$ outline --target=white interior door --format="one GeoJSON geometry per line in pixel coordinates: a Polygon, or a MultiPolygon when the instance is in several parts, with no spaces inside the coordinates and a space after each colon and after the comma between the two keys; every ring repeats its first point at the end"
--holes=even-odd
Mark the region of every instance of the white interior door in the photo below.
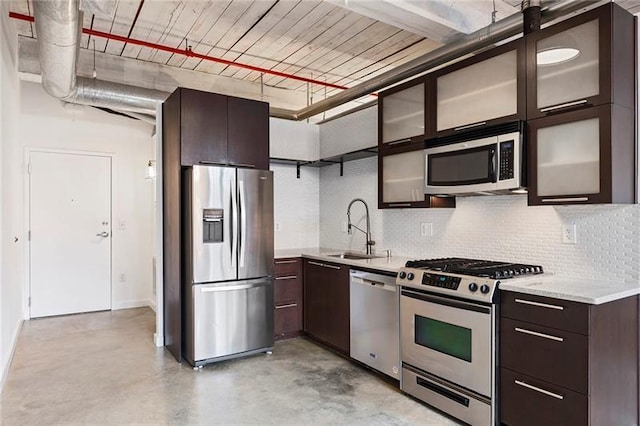
{"type": "Polygon", "coordinates": [[[30,310],[31,318],[111,309],[111,158],[106,156],[43,152],[31,152],[30,157],[30,310]]]}

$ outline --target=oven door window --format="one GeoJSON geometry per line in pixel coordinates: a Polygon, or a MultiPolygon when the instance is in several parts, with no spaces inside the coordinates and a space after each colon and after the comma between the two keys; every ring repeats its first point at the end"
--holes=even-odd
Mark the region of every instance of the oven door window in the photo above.
{"type": "Polygon", "coordinates": [[[491,144],[473,148],[430,154],[427,155],[427,184],[433,186],[455,186],[488,183],[493,183],[497,181],[496,168],[496,144],[491,144]]]}
{"type": "Polygon", "coordinates": [[[417,315],[415,317],[415,343],[428,348],[454,357],[469,362],[472,360],[472,333],[471,329],[417,315]]]}

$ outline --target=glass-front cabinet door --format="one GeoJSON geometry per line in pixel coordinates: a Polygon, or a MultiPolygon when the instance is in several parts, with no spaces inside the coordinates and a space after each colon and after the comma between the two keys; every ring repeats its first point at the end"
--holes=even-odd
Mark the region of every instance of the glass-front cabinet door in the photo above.
{"type": "Polygon", "coordinates": [[[435,93],[435,128],[439,135],[464,131],[483,126],[524,118],[525,95],[524,44],[522,40],[516,41],[480,54],[435,72],[432,79],[435,93]]]}
{"type": "Polygon", "coordinates": [[[528,78],[527,108],[528,120],[569,110],[600,105],[613,102],[628,107],[632,107],[633,97],[634,54],[630,49],[634,44],[633,16],[614,3],[610,3],[596,9],[527,36],[527,50],[529,54],[527,68],[528,78]]]}
{"type": "Polygon", "coordinates": [[[411,142],[422,142],[425,134],[425,80],[421,78],[416,81],[412,81],[406,84],[392,88],[380,94],[379,103],[379,134],[380,148],[411,142]]]}
{"type": "Polygon", "coordinates": [[[628,203],[634,201],[634,177],[633,128],[627,121],[633,122],[631,110],[613,105],[604,105],[599,107],[591,108],[529,121],[530,160],[529,165],[529,205],[567,204],[616,203],[628,203]]]}
{"type": "Polygon", "coordinates": [[[386,154],[379,154],[379,167],[378,176],[379,192],[378,196],[379,202],[379,208],[403,208],[426,207],[455,207],[455,197],[425,197],[425,156],[423,147],[399,147],[386,154]]]}

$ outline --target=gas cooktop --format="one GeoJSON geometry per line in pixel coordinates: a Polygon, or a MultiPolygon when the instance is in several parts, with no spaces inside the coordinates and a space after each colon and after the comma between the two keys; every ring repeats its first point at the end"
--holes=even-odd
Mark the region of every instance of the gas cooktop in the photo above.
{"type": "Polygon", "coordinates": [[[398,285],[455,297],[479,301],[487,303],[494,303],[494,295],[501,279],[515,279],[543,273],[543,266],[484,260],[459,258],[440,258],[409,261],[399,272],[396,281],[398,285]]]}
{"type": "Polygon", "coordinates": [[[538,274],[544,273],[542,266],[505,262],[460,258],[440,258],[436,259],[429,259],[408,261],[405,266],[409,268],[426,269],[437,271],[447,272],[478,277],[485,277],[495,279],[504,279],[519,276],[538,274]]]}

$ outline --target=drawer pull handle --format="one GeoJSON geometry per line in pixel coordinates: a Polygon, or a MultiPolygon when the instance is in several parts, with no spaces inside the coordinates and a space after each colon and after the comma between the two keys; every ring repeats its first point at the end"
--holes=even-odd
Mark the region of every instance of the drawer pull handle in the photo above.
{"type": "Polygon", "coordinates": [[[334,269],[339,270],[342,268],[340,267],[327,264],[320,263],[318,262],[308,261],[308,263],[312,265],[324,267],[334,269]]]}
{"type": "Polygon", "coordinates": [[[294,276],[289,276],[277,277],[274,279],[279,280],[284,280],[297,279],[297,275],[292,275],[294,276]]]}
{"type": "Polygon", "coordinates": [[[391,203],[390,202],[389,207],[411,207],[412,204],[410,203],[391,203]]]}
{"type": "Polygon", "coordinates": [[[560,342],[563,342],[564,340],[563,338],[554,336],[525,329],[516,327],[515,331],[522,333],[531,335],[543,338],[560,342]]]}
{"type": "Polygon", "coordinates": [[[587,99],[577,101],[565,103],[540,109],[540,112],[544,113],[545,112],[549,112],[554,111],[560,109],[577,106],[587,103],[587,99]]]}
{"type": "Polygon", "coordinates": [[[281,261],[275,261],[275,264],[288,264],[297,263],[297,260],[285,260],[281,261]]]}
{"type": "Polygon", "coordinates": [[[546,390],[540,388],[526,383],[522,381],[517,380],[513,381],[518,385],[538,392],[552,397],[561,400],[565,399],[564,398],[563,396],[546,390]]]}
{"type": "Polygon", "coordinates": [[[331,265],[326,264],[322,264],[323,267],[331,268],[334,269],[339,270],[342,268],[340,267],[339,267],[331,265]]]}
{"type": "Polygon", "coordinates": [[[275,309],[283,309],[288,308],[297,307],[297,303],[292,303],[290,304],[283,305],[277,306],[276,305],[275,309]]]}
{"type": "Polygon", "coordinates": [[[544,198],[541,200],[543,203],[548,202],[585,202],[589,200],[589,198],[587,197],[571,197],[569,198],[544,198]]]}
{"type": "Polygon", "coordinates": [[[515,302],[518,303],[530,305],[540,307],[551,309],[560,310],[560,311],[564,310],[564,307],[560,306],[537,302],[524,299],[515,299],[515,302]]]}

